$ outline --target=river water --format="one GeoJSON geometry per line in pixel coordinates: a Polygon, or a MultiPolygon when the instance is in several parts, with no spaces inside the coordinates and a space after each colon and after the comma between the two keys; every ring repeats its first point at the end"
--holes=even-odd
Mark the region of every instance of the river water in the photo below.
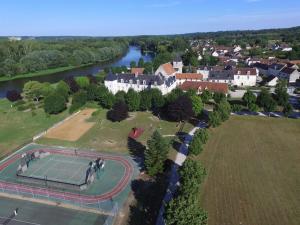
{"type": "Polygon", "coordinates": [[[5,98],[7,90],[15,90],[22,91],[23,87],[25,83],[31,80],[35,80],[41,82],[47,82],[54,83],[59,81],[65,78],[72,76],[94,75],[106,67],[117,66],[129,66],[131,61],[137,61],[142,57],[146,63],[152,60],[152,55],[142,55],[140,49],[134,46],[130,46],[127,54],[123,57],[113,62],[102,64],[97,64],[90,66],[75,69],[67,71],[43,76],[28,78],[19,79],[10,81],[0,82],[0,98],[5,98]]]}

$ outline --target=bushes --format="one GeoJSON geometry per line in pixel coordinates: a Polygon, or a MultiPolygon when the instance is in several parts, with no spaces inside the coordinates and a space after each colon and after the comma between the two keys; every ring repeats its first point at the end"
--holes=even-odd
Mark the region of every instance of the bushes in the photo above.
{"type": "Polygon", "coordinates": [[[56,114],[65,110],[66,106],[66,102],[65,97],[61,95],[58,93],[53,93],[46,97],[44,101],[44,109],[46,113],[51,114],[56,114]]]}
{"type": "Polygon", "coordinates": [[[195,134],[192,141],[189,146],[189,153],[194,155],[198,155],[202,152],[203,148],[203,145],[206,144],[206,143],[208,139],[208,134],[206,130],[207,129],[199,129],[195,134]]]}
{"type": "Polygon", "coordinates": [[[14,102],[19,100],[22,99],[21,95],[19,94],[21,93],[15,90],[9,90],[11,91],[7,91],[6,96],[6,97],[10,102],[14,102]]]}
{"type": "Polygon", "coordinates": [[[107,114],[107,118],[112,121],[115,122],[119,122],[127,118],[128,118],[128,107],[124,102],[120,101],[116,103],[115,103],[112,109],[107,114]]]}
{"type": "Polygon", "coordinates": [[[232,106],[231,104],[232,112],[238,112],[242,111],[243,107],[241,105],[237,104],[233,104],[232,106]]]}
{"type": "Polygon", "coordinates": [[[87,95],[85,91],[80,91],[78,92],[73,95],[72,104],[69,110],[70,113],[72,113],[84,105],[85,105],[85,104],[87,100],[87,95]]]}

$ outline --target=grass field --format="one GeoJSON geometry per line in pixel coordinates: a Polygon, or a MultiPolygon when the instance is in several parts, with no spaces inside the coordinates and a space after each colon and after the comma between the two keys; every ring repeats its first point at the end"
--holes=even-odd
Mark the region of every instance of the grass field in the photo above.
{"type": "Polygon", "coordinates": [[[2,99],[0,102],[0,158],[5,155],[17,148],[19,146],[32,139],[33,136],[37,134],[50,127],[57,122],[65,118],[69,113],[65,112],[58,115],[52,115],[47,117],[43,109],[35,110],[36,114],[34,117],[31,112],[22,112],[18,111],[14,108],[11,108],[9,100],[2,99]]]}
{"type": "Polygon", "coordinates": [[[0,77],[0,82],[5,81],[20,79],[25,78],[35,77],[39,76],[43,76],[52,74],[66,71],[74,69],[79,67],[71,66],[65,66],[67,67],[63,67],[57,68],[44,70],[36,72],[29,73],[17,75],[11,77],[3,76],[5,77],[0,77]]]}
{"type": "MultiPolygon", "coordinates": [[[[124,121],[114,123],[106,119],[107,110],[102,109],[94,116],[88,121],[93,122],[97,123],[78,140],[74,142],[58,140],[57,139],[43,138],[37,141],[38,143],[50,145],[58,145],[94,149],[105,151],[118,152],[128,153],[128,135],[133,127],[140,127],[144,129],[144,133],[136,140],[145,145],[155,129],[158,129],[162,135],[175,135],[177,131],[178,133],[179,127],[177,123],[160,120],[149,112],[136,112],[131,114],[130,118],[124,121]]],[[[184,131],[191,131],[192,125],[188,123],[184,126],[184,131]]]]}
{"type": "Polygon", "coordinates": [[[208,173],[207,178],[202,187],[201,198],[204,208],[208,211],[209,225],[231,225],[235,224],[244,225],[300,225],[300,141],[299,137],[300,131],[300,120],[280,119],[256,117],[246,117],[233,117],[218,128],[211,130],[210,139],[200,157],[206,168],[208,173]]]}

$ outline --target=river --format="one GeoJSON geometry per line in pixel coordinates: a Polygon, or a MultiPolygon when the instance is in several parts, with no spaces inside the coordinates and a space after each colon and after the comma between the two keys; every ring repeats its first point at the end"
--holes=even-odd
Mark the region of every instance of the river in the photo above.
{"type": "Polygon", "coordinates": [[[31,80],[35,80],[41,82],[47,82],[54,83],[71,76],[94,75],[106,67],[117,66],[129,66],[131,61],[137,61],[142,57],[146,63],[152,60],[152,55],[142,55],[140,49],[134,46],[130,46],[127,54],[123,57],[113,62],[101,64],[97,64],[80,68],[74,69],[68,71],[51,74],[37,77],[27,78],[23,78],[15,80],[0,82],[0,98],[5,98],[7,90],[15,90],[22,91],[23,87],[25,83],[31,80]]]}

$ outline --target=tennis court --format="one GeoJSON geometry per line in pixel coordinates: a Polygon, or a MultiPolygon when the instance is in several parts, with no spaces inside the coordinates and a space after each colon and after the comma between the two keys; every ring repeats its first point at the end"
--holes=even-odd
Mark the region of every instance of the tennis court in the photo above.
{"type": "Polygon", "coordinates": [[[77,185],[81,185],[85,183],[85,175],[91,161],[91,159],[73,156],[68,156],[55,154],[51,154],[44,158],[31,161],[28,168],[22,175],[23,176],[44,180],[55,181],[77,185]]]}
{"type": "Polygon", "coordinates": [[[31,144],[0,162],[0,192],[6,193],[12,195],[19,195],[27,198],[38,199],[47,202],[52,202],[76,206],[95,210],[99,210],[106,215],[111,215],[119,206],[121,207],[127,198],[130,190],[131,181],[138,175],[138,169],[136,163],[128,156],[112,154],[105,154],[93,151],[39,145],[31,144]],[[105,163],[105,167],[95,174],[93,182],[89,184],[87,188],[71,188],[74,186],[84,184],[86,187],[86,174],[90,167],[90,163],[101,157],[105,163]],[[24,154],[31,155],[38,152],[49,153],[46,157],[30,160],[27,169],[20,175],[17,171],[18,166],[21,164],[24,154]],[[63,185],[51,185],[54,183],[63,183],[63,185]],[[72,187],[64,185],[69,183],[72,187]],[[40,182],[35,182],[35,180],[40,180],[40,182]]]}
{"type": "Polygon", "coordinates": [[[84,224],[87,225],[91,225],[95,224],[102,225],[106,222],[107,216],[98,214],[80,211],[68,209],[60,207],[47,205],[20,200],[10,198],[0,197],[0,225],[51,225],[80,225],[84,224]],[[13,211],[18,207],[18,215],[14,217],[13,211]]]}

